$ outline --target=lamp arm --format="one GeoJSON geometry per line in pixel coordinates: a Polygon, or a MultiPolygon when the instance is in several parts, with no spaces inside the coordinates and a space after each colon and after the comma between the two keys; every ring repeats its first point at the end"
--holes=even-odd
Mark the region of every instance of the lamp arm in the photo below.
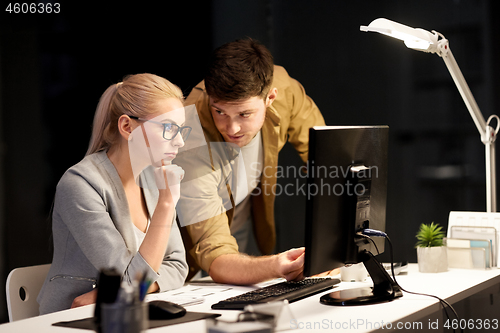
{"type": "MultiPolygon", "coordinates": [[[[495,142],[496,134],[498,131],[498,116],[497,119],[497,127],[495,131],[491,126],[487,125],[487,130],[485,136],[490,137],[492,141],[484,142],[485,146],[486,173],[486,190],[487,208],[487,212],[497,212],[497,208],[496,171],[496,159],[495,142]]],[[[489,122],[491,118],[487,121],[489,122]]]]}
{"type": "Polygon", "coordinates": [[[481,140],[485,146],[486,172],[486,186],[487,212],[497,212],[496,197],[496,162],[495,144],[496,136],[499,130],[500,124],[498,116],[490,116],[487,124],[480,110],[450,49],[448,41],[439,33],[432,31],[443,38],[438,41],[436,53],[442,57],[460,93],[481,136],[481,140]],[[495,129],[490,126],[490,122],[494,117],[497,121],[497,125],[495,129]]]}
{"type": "Polygon", "coordinates": [[[483,142],[491,140],[491,138],[486,137],[486,122],[481,112],[457,63],[449,47],[448,39],[440,39],[438,42],[438,50],[436,53],[441,56],[447,67],[458,89],[481,136],[483,142]]]}

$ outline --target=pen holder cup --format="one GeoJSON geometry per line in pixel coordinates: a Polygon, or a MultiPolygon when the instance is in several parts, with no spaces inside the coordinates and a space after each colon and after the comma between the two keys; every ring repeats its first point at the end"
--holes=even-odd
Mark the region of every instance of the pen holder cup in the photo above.
{"type": "Polygon", "coordinates": [[[135,304],[111,303],[101,305],[101,333],[137,333],[145,331],[148,327],[148,308],[147,303],[141,302],[143,303],[135,304]]]}

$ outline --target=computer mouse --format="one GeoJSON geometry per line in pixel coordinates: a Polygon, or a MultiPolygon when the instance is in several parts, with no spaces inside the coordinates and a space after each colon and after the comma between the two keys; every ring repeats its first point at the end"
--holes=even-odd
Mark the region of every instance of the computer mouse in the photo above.
{"type": "Polygon", "coordinates": [[[186,313],[186,309],[182,306],[178,304],[167,301],[156,300],[149,302],[148,308],[149,306],[149,320],[164,320],[178,318],[184,316],[186,313]]]}

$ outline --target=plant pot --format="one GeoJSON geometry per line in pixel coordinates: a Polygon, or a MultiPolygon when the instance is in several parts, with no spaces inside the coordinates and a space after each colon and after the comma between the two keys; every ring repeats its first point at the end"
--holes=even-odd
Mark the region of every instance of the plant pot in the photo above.
{"type": "Polygon", "coordinates": [[[439,246],[437,247],[417,247],[417,254],[419,271],[425,273],[433,273],[444,272],[448,270],[447,254],[447,250],[446,246],[439,246]]]}

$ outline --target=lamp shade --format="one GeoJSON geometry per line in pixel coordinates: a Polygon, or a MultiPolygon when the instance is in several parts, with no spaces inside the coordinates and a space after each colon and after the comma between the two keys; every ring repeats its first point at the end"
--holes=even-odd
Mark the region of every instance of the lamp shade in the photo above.
{"type": "Polygon", "coordinates": [[[436,52],[438,36],[420,28],[412,28],[405,25],[382,18],[378,18],[373,21],[367,26],[360,26],[360,30],[366,32],[377,32],[400,40],[404,41],[405,45],[409,48],[426,52],[436,52]]]}

